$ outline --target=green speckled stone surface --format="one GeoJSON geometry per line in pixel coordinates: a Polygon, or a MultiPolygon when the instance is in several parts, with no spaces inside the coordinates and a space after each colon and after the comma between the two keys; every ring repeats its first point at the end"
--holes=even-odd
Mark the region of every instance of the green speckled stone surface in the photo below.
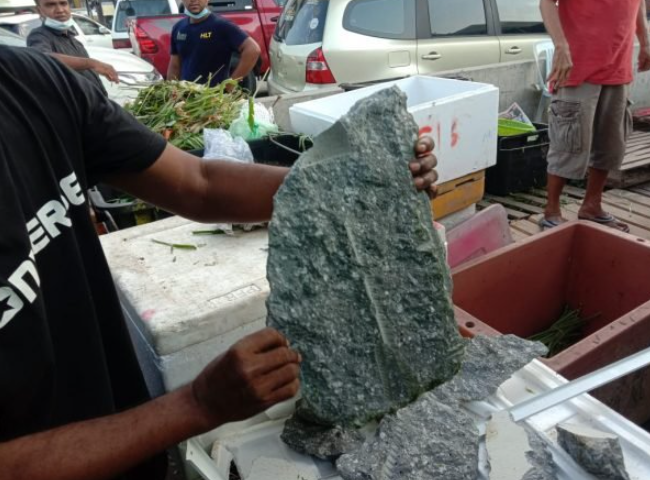
{"type": "Polygon", "coordinates": [[[280,330],[303,355],[301,375],[303,400],[298,413],[305,420],[324,425],[359,426],[411,402],[420,394],[451,378],[458,371],[463,355],[463,343],[458,331],[450,298],[450,278],[442,242],[434,231],[429,200],[426,194],[416,191],[408,166],[417,137],[417,126],[406,108],[406,97],[394,86],[360,101],[351,111],[331,128],[315,139],[315,144],[295,165],[276,196],[274,213],[270,228],[268,270],[271,292],[267,301],[268,325],[280,330]]]}

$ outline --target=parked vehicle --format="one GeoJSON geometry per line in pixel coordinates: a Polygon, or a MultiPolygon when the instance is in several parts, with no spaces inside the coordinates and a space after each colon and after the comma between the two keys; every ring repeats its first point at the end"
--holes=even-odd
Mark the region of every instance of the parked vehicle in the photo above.
{"type": "MultiPolygon", "coordinates": [[[[75,23],[74,27],[77,39],[86,46],[92,46],[108,48],[112,48],[111,32],[108,28],[93,20],[85,16],[73,12],[72,17],[75,23]]],[[[26,38],[31,30],[42,25],[42,19],[37,13],[26,13],[22,14],[0,16],[0,27],[26,38]]]]}
{"type": "Polygon", "coordinates": [[[7,12],[14,13],[18,12],[35,11],[35,3],[31,0],[0,0],[0,12],[7,12]]]}
{"type": "MultiPolygon", "coordinates": [[[[179,10],[176,0],[117,0],[112,26],[111,33],[113,41],[113,47],[117,49],[132,49],[132,43],[129,36],[129,29],[128,25],[131,18],[138,16],[178,14],[179,10]]],[[[166,74],[166,70],[158,70],[166,74]]]]}
{"type": "MultiPolygon", "coordinates": [[[[219,14],[241,27],[252,38],[258,43],[261,49],[261,55],[260,62],[251,76],[259,76],[265,73],[270,67],[268,49],[277,22],[280,16],[285,0],[230,0],[228,1],[210,1],[209,8],[214,12],[219,14]]],[[[131,43],[135,54],[154,64],[162,74],[166,75],[170,54],[170,36],[173,25],[183,17],[183,15],[166,15],[162,16],[138,16],[129,21],[131,43]]]]}
{"type": "Polygon", "coordinates": [[[533,59],[533,47],[538,41],[548,39],[539,10],[539,0],[288,0],[280,19],[270,47],[272,69],[269,79],[269,91],[273,94],[287,93],[317,89],[327,85],[348,82],[355,83],[399,78],[417,74],[431,74],[442,71],[510,61],[533,59]]]}
{"type": "MultiPolygon", "coordinates": [[[[120,104],[135,99],[139,89],[163,79],[151,64],[128,52],[100,47],[86,47],[90,57],[109,64],[113,66],[117,72],[120,80],[119,84],[113,84],[103,77],[100,77],[108,93],[108,97],[120,104]]],[[[26,47],[26,40],[21,36],[15,34],[5,29],[0,28],[0,45],[4,45],[16,47],[26,47]]]]}

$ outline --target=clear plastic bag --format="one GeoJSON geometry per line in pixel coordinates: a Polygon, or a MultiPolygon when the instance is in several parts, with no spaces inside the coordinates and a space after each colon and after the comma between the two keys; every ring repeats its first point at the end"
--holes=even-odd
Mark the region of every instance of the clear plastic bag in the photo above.
{"type": "Polygon", "coordinates": [[[234,137],[229,131],[221,129],[204,129],[203,132],[205,148],[203,158],[210,160],[218,159],[246,163],[253,163],[254,159],[250,147],[244,139],[240,137],[234,137]]]}

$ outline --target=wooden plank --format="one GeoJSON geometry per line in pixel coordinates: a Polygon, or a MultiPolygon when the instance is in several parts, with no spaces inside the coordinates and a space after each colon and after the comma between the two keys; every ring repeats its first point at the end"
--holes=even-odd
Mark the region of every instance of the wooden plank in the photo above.
{"type": "MultiPolygon", "coordinates": [[[[607,210],[619,220],[629,225],[631,234],[650,239],[650,220],[635,214],[631,214],[626,211],[610,205],[607,210]]],[[[576,205],[571,205],[566,208],[577,216],[580,207],[576,205]]]]}
{"type": "Polygon", "coordinates": [[[634,153],[633,153],[625,157],[622,163],[622,165],[626,166],[633,163],[638,163],[644,160],[647,160],[650,155],[650,151],[647,150],[643,150],[645,151],[634,153]]]}
{"type": "Polygon", "coordinates": [[[626,191],[635,193],[641,195],[641,196],[650,197],[650,187],[645,187],[642,185],[638,185],[640,186],[631,187],[625,190],[626,191]]]}
{"type": "Polygon", "coordinates": [[[626,147],[632,147],[642,145],[650,144],[650,139],[647,134],[643,136],[641,136],[631,137],[626,143],[626,147]]]}
{"type": "MultiPolygon", "coordinates": [[[[507,213],[509,219],[514,220],[518,220],[526,218],[530,215],[529,214],[508,208],[506,207],[505,209],[507,213]]],[[[481,209],[486,208],[493,204],[484,200],[483,200],[477,204],[481,209]]]]}
{"type": "Polygon", "coordinates": [[[529,201],[539,205],[543,207],[546,203],[546,196],[543,197],[530,194],[522,193],[514,193],[509,196],[516,200],[520,199],[529,201]]]}
{"type": "Polygon", "coordinates": [[[527,220],[519,220],[511,223],[511,228],[516,230],[521,233],[528,236],[537,234],[541,232],[541,230],[539,226],[531,221],[527,220]]]}
{"type": "MultiPolygon", "coordinates": [[[[560,201],[562,205],[570,203],[576,203],[576,200],[581,200],[584,196],[584,190],[580,189],[574,190],[573,189],[574,195],[569,195],[566,189],[570,186],[566,186],[564,192],[561,196],[560,201]]],[[[531,191],[534,195],[538,196],[546,201],[547,197],[547,191],[540,189],[532,189],[531,191]]],[[[574,186],[570,188],[575,188],[574,186]]]]}
{"type": "Polygon", "coordinates": [[[650,207],[650,195],[644,195],[636,192],[632,190],[625,190],[615,189],[604,192],[603,199],[605,201],[609,200],[614,201],[625,201],[633,203],[633,208],[638,205],[648,207],[650,207]]]}
{"type": "Polygon", "coordinates": [[[575,203],[576,200],[583,201],[585,194],[585,190],[581,188],[570,185],[566,185],[563,189],[563,200],[561,197],[561,201],[568,203],[575,203]]]}
{"type": "Polygon", "coordinates": [[[645,151],[649,149],[650,147],[650,143],[644,143],[646,142],[634,145],[631,145],[627,144],[626,147],[625,155],[627,156],[631,154],[632,153],[636,153],[645,151]]]}
{"type": "Polygon", "coordinates": [[[628,170],[615,172],[611,172],[611,175],[608,179],[607,185],[614,188],[625,189],[644,183],[650,180],[650,166],[628,170]]]}
{"type": "Polygon", "coordinates": [[[523,240],[529,237],[529,235],[518,230],[514,228],[510,228],[510,232],[512,237],[515,242],[518,242],[523,240]]]}
{"type": "Polygon", "coordinates": [[[650,167],[650,156],[649,158],[636,161],[636,162],[625,165],[622,165],[618,171],[621,175],[618,176],[624,177],[629,174],[634,174],[638,173],[637,170],[641,170],[646,169],[650,167]]]}
{"type": "Polygon", "coordinates": [[[650,165],[650,151],[645,157],[640,157],[630,161],[626,163],[623,163],[619,169],[619,171],[624,171],[642,167],[650,165]]]}
{"type": "Polygon", "coordinates": [[[505,206],[521,211],[526,212],[530,214],[535,214],[542,213],[543,209],[537,206],[517,201],[507,197],[503,197],[488,195],[484,197],[494,203],[499,203],[505,206]]]}

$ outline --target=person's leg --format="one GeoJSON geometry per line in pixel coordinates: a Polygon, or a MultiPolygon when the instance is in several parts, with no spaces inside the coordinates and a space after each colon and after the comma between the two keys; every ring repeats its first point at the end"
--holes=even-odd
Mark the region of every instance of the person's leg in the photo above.
{"type": "Polygon", "coordinates": [[[593,128],[593,122],[600,92],[600,86],[584,84],[578,87],[569,87],[561,88],[552,98],[549,113],[549,130],[550,144],[548,153],[547,202],[544,212],[544,216],[540,221],[540,226],[545,229],[558,225],[567,221],[561,216],[561,207],[560,202],[562,191],[567,179],[583,179],[586,172],[589,159],[593,128]]]}
{"type": "Polygon", "coordinates": [[[594,217],[600,216],[605,213],[602,208],[602,195],[608,177],[609,171],[590,167],[589,169],[587,187],[585,197],[579,212],[579,216],[594,217]]]}
{"type": "Polygon", "coordinates": [[[631,118],[628,107],[628,87],[624,85],[618,86],[604,86],[599,100],[594,123],[594,133],[588,183],[586,194],[578,215],[580,219],[592,220],[610,227],[629,232],[629,227],[616,219],[602,208],[602,197],[608,176],[609,171],[620,168],[625,152],[625,143],[631,128],[630,122],[631,118]]]}
{"type": "Polygon", "coordinates": [[[544,212],[545,219],[559,223],[562,223],[567,220],[562,218],[560,199],[566,180],[562,177],[547,173],[547,203],[544,212]]]}

